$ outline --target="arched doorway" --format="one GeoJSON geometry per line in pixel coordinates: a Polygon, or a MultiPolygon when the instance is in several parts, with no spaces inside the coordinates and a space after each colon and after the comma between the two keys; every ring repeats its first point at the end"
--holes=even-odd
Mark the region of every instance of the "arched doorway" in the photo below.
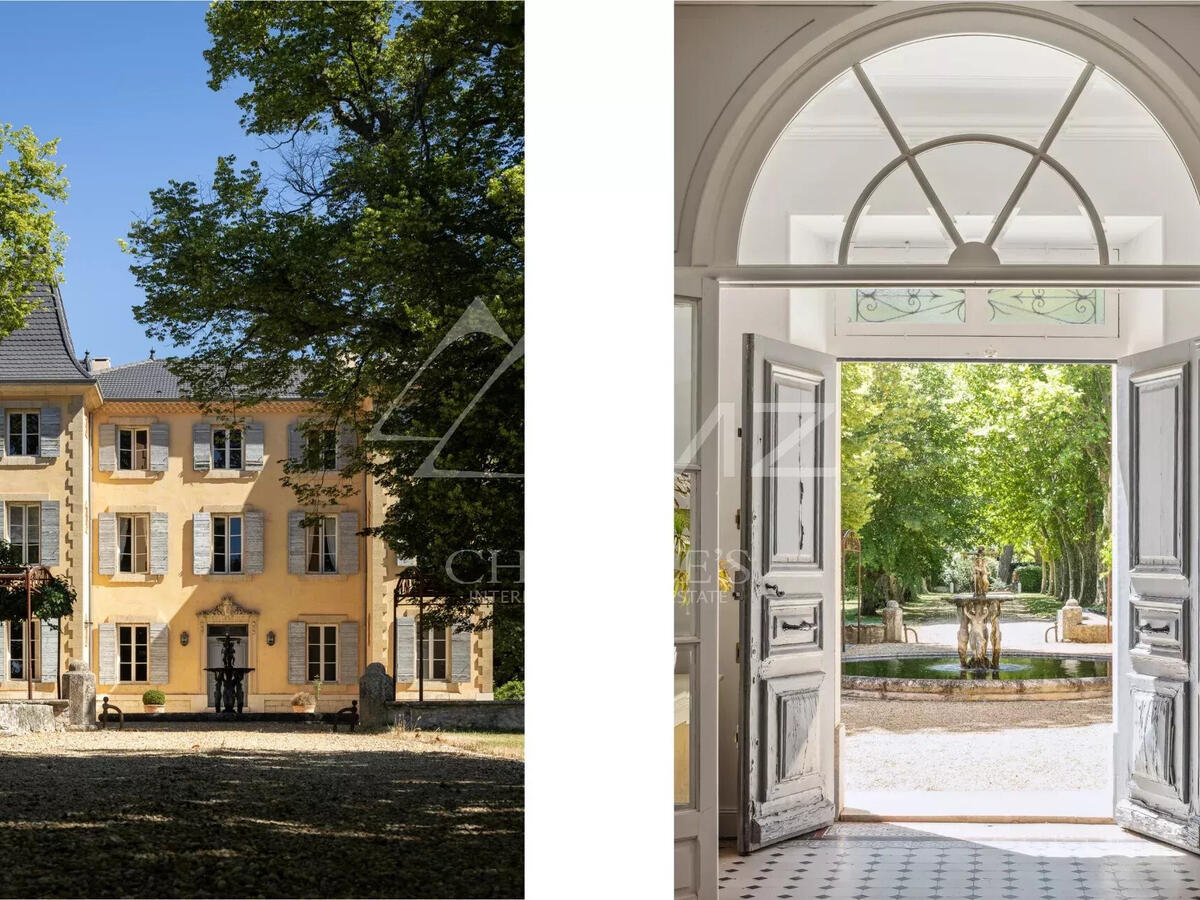
{"type": "MultiPolygon", "coordinates": [[[[753,434],[741,401],[755,395],[734,374],[754,355],[742,342],[744,333],[818,352],[789,359],[762,353],[757,364],[835,373],[837,358],[1080,359],[1112,361],[1163,345],[1170,335],[1200,334],[1196,183],[1200,146],[1195,129],[1197,101],[1148,54],[1143,58],[1103,28],[1087,27],[1031,4],[1009,9],[945,4],[892,13],[877,9],[835,27],[825,41],[785,41],[765,57],[724,109],[700,155],[681,206],[679,260],[693,265],[677,271],[677,300],[685,299],[687,346],[699,348],[688,377],[702,437],[677,458],[697,489],[699,548],[714,558],[746,544],[746,521],[753,522],[753,474],[733,475],[753,434]],[[1045,293],[1093,288],[1076,320],[1056,321],[1019,294],[1034,287],[1045,293]],[[961,75],[962,93],[922,118],[922,90],[947,72],[961,75]],[[1139,142],[1156,146],[1158,163],[1147,180],[1118,151],[1139,142]],[[891,301],[895,319],[871,319],[868,302],[891,301]],[[994,92],[986,106],[969,99],[981,90],[994,92]],[[738,425],[746,444],[724,439],[738,425]],[[1010,92],[1031,84],[1025,101],[1010,92]]],[[[777,749],[788,744],[782,724],[791,712],[820,708],[796,681],[793,709],[762,680],[746,693],[745,673],[771,650],[753,643],[772,616],[767,602],[735,627],[726,611],[700,611],[691,677],[703,755],[705,710],[718,717],[720,759],[692,765],[703,798],[706,774],[720,782],[719,809],[733,819],[746,813],[745,796],[758,792],[787,817],[791,801],[746,777],[747,748],[786,782],[789,764],[770,754],[763,725],[729,710],[757,703],[777,749]],[[709,656],[704,636],[720,642],[709,656]]],[[[1177,709],[1194,723],[1181,698],[1156,689],[1142,692],[1138,715],[1162,721],[1177,709]]],[[[1180,390],[1194,378],[1195,363],[1179,349],[1156,356],[1154,365],[1178,369],[1180,390]]],[[[836,711],[827,709],[819,732],[827,759],[836,759],[836,711]]],[[[769,564],[750,588],[809,594],[767,577],[769,564]]],[[[1125,408],[1143,365],[1135,360],[1122,375],[1125,408]]],[[[830,771],[817,799],[836,804],[836,771],[830,771]]],[[[1183,577],[1167,590],[1194,603],[1194,586],[1183,577]]],[[[823,663],[782,675],[837,670],[831,650],[823,663]]],[[[1176,684],[1194,680],[1194,662],[1174,671],[1176,684]]],[[[830,505],[824,525],[836,540],[837,507],[830,505]]],[[[1170,427],[1191,429],[1190,407],[1170,427]]],[[[1136,420],[1126,414],[1123,453],[1136,420]]],[[[1128,490],[1129,457],[1118,455],[1128,490]]],[[[758,370],[758,384],[782,385],[758,370]]]]}

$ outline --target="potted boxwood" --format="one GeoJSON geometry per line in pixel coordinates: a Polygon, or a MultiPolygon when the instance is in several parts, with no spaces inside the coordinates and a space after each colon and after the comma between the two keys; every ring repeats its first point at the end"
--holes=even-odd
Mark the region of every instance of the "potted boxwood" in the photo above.
{"type": "Polygon", "coordinates": [[[149,689],[143,693],[142,698],[143,705],[145,713],[162,713],[165,708],[166,697],[163,691],[156,689],[149,689]]]}
{"type": "Polygon", "coordinates": [[[316,701],[314,696],[306,690],[295,694],[292,699],[292,706],[293,712],[300,713],[310,713],[315,712],[316,706],[316,701]]]}

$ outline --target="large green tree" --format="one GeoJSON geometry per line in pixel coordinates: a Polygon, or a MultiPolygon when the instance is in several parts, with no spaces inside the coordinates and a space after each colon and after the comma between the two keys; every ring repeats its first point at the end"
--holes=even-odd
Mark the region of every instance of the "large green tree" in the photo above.
{"type": "Polygon", "coordinates": [[[60,283],[66,238],[56,224],[51,202],[66,202],[68,185],[63,173],[64,167],[56,161],[58,139],[41,143],[29,127],[19,128],[0,122],[0,338],[21,327],[35,303],[27,297],[38,283],[60,283]]]}
{"type": "MultiPolygon", "coordinates": [[[[424,591],[438,599],[427,622],[463,620],[478,609],[492,625],[492,606],[479,607],[480,590],[509,601],[522,583],[523,473],[523,75],[523,11],[521,3],[390,3],[224,2],[209,8],[211,88],[244,83],[242,126],[274,147],[280,164],[270,172],[221,157],[211,185],[175,181],[151,193],[152,212],[131,227],[127,244],[145,301],[134,313],[150,335],[180,348],[170,362],[196,400],[231,413],[292,383],[321,402],[316,420],[353,427],[364,440],[349,473],[368,469],[384,485],[391,500],[378,533],[402,556],[417,559],[424,591]],[[437,354],[457,324],[464,335],[437,354]]],[[[303,503],[338,498],[339,484],[287,478],[303,503]]],[[[520,604],[495,605],[495,626],[515,633],[521,621],[520,604]]]]}

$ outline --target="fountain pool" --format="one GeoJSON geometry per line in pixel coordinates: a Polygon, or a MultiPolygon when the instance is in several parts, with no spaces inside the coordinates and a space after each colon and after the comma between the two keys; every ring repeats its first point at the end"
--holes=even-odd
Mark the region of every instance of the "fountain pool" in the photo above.
{"type": "Polygon", "coordinates": [[[1001,656],[999,669],[963,669],[957,656],[940,654],[930,655],[858,658],[843,660],[843,696],[867,699],[1034,700],[1075,699],[1106,696],[1111,693],[1110,659],[1105,657],[1031,653],[1001,656]]]}

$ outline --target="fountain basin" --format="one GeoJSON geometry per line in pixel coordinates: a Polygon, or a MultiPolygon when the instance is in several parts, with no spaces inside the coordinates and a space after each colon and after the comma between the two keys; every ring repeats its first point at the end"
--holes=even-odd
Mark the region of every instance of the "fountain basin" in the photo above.
{"type": "Polygon", "coordinates": [[[1002,655],[1000,670],[961,670],[957,656],[942,652],[918,655],[861,657],[843,661],[842,696],[858,699],[965,700],[1052,700],[1097,698],[1111,695],[1111,658],[1096,656],[1082,656],[1024,651],[1002,655]]]}

